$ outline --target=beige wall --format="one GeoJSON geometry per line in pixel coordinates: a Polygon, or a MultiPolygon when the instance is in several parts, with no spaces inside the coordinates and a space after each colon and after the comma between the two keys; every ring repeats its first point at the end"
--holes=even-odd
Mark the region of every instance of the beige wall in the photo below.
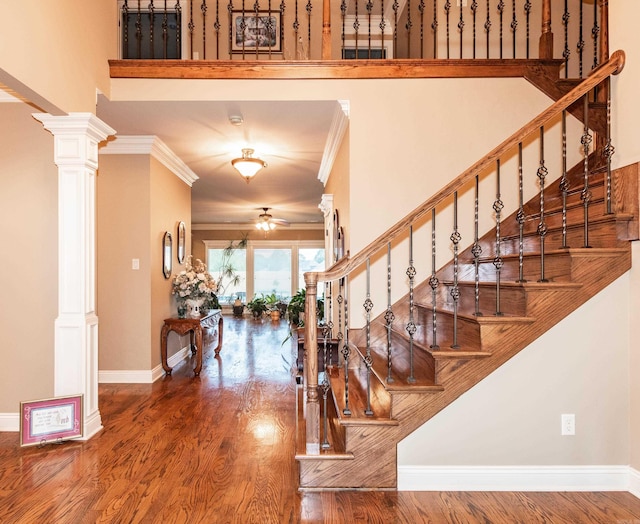
{"type": "MultiPolygon", "coordinates": [[[[180,270],[176,257],[176,234],[178,222],[182,220],[187,226],[187,239],[190,231],[191,188],[159,162],[148,155],[100,155],[100,170],[97,195],[98,217],[98,313],[100,324],[99,371],[116,370],[149,371],[160,364],[160,333],[164,319],[175,314],[175,305],[171,293],[171,279],[165,279],[162,270],[162,241],[165,231],[171,232],[173,239],[173,275],[180,270]],[[132,270],[133,258],[139,259],[140,270],[132,270]]],[[[169,357],[187,344],[187,337],[179,337],[174,333],[169,335],[168,351],[169,357]]]]}
{"type": "Polygon", "coordinates": [[[333,204],[334,210],[337,210],[339,215],[339,224],[343,229],[345,237],[345,252],[350,250],[350,206],[350,199],[351,195],[349,178],[350,142],[349,129],[347,129],[335,159],[334,164],[329,177],[325,186],[324,193],[333,195],[333,204]]]}
{"type": "MultiPolygon", "coordinates": [[[[150,197],[151,204],[150,217],[150,228],[148,233],[151,267],[150,323],[149,327],[151,343],[148,365],[152,368],[160,364],[160,333],[164,319],[176,315],[175,301],[171,293],[172,288],[171,279],[165,279],[162,270],[162,239],[166,231],[171,232],[173,239],[173,268],[172,277],[185,267],[178,264],[176,256],[177,242],[177,226],[180,221],[184,221],[186,226],[186,240],[191,236],[191,188],[157,160],[151,158],[150,197]]],[[[188,344],[189,336],[181,337],[171,332],[168,339],[168,352],[169,356],[188,344]]],[[[186,257],[190,254],[190,246],[186,245],[186,257]]]]}
{"type": "MultiPolygon", "coordinates": [[[[117,3],[111,0],[95,0],[79,2],[75,0],[58,0],[54,2],[44,2],[37,0],[21,0],[17,2],[2,2],[3,18],[14,22],[5,24],[2,35],[3,44],[0,48],[0,82],[10,84],[15,80],[25,85],[39,96],[34,96],[16,85],[9,85],[32,100],[39,101],[41,97],[64,112],[95,112],[96,89],[109,94],[109,75],[107,59],[117,57],[117,3]]],[[[53,108],[48,106],[44,110],[53,112],[53,108]]]]}
{"type": "MultiPolygon", "coordinates": [[[[619,0],[609,3],[610,15],[610,27],[615,29],[611,34],[611,50],[624,49],[627,58],[625,67],[622,73],[613,79],[612,85],[614,95],[613,102],[614,122],[612,134],[616,151],[613,160],[614,166],[625,166],[640,161],[640,140],[638,140],[638,123],[640,119],[640,106],[637,95],[640,82],[640,34],[637,29],[637,22],[640,18],[640,4],[635,0],[619,0]]],[[[640,338],[640,268],[638,264],[640,257],[640,248],[636,242],[633,247],[633,255],[634,265],[630,273],[630,292],[627,305],[630,316],[629,322],[626,326],[630,334],[630,359],[628,363],[628,371],[631,383],[630,404],[630,463],[635,469],[640,470],[640,372],[640,346],[637,342],[640,338]]]]}
{"type": "Polygon", "coordinates": [[[2,103],[0,109],[0,219],[3,225],[0,309],[0,348],[3,370],[0,385],[0,413],[18,413],[19,402],[53,396],[54,332],[54,321],[57,316],[58,272],[57,191],[57,169],[53,161],[53,137],[31,115],[34,109],[22,103],[2,103]]]}

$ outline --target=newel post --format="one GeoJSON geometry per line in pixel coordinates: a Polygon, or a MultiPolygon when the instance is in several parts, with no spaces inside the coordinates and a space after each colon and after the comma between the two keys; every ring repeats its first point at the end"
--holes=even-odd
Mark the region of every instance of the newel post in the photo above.
{"type": "Polygon", "coordinates": [[[306,288],[304,348],[305,352],[304,361],[304,367],[306,391],[306,404],[305,408],[306,426],[306,453],[310,455],[318,455],[320,451],[320,411],[318,391],[317,326],[317,275],[313,273],[304,273],[306,288]]]}
{"type": "Polygon", "coordinates": [[[553,59],[553,35],[551,27],[551,0],[542,0],[542,29],[539,44],[539,59],[553,59]]]}
{"type": "Polygon", "coordinates": [[[323,18],[322,41],[322,60],[331,60],[331,6],[330,0],[323,0],[323,18]]]}

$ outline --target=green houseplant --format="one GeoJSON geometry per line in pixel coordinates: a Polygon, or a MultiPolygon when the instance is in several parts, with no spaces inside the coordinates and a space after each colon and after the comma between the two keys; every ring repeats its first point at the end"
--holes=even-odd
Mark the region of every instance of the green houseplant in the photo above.
{"type": "Polygon", "coordinates": [[[247,303],[246,307],[252,314],[256,319],[260,318],[268,309],[266,301],[263,295],[255,295],[253,299],[247,303]]]}

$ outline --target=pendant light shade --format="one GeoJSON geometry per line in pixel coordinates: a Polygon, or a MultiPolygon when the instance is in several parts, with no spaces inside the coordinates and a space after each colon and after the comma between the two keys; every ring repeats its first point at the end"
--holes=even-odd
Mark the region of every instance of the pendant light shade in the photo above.
{"type": "Polygon", "coordinates": [[[261,169],[267,167],[267,163],[261,159],[252,157],[254,150],[250,148],[242,148],[242,157],[231,160],[232,165],[248,183],[261,169]]]}

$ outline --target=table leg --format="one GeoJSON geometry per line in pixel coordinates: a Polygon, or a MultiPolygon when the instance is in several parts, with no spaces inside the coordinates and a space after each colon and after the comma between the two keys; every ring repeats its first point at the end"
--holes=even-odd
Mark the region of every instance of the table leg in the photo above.
{"type": "Polygon", "coordinates": [[[162,329],[161,334],[161,354],[162,366],[165,371],[167,375],[171,375],[172,369],[168,364],[167,359],[167,338],[170,331],[170,327],[165,324],[162,329]]]}
{"type": "Polygon", "coordinates": [[[223,333],[223,319],[221,314],[220,317],[218,324],[218,342],[217,346],[215,350],[215,354],[217,355],[219,354],[222,347],[223,333]]]}
{"type": "Polygon", "coordinates": [[[193,332],[195,336],[196,354],[196,366],[194,370],[195,375],[198,376],[202,368],[203,352],[203,328],[199,325],[194,328],[193,332]]]}

